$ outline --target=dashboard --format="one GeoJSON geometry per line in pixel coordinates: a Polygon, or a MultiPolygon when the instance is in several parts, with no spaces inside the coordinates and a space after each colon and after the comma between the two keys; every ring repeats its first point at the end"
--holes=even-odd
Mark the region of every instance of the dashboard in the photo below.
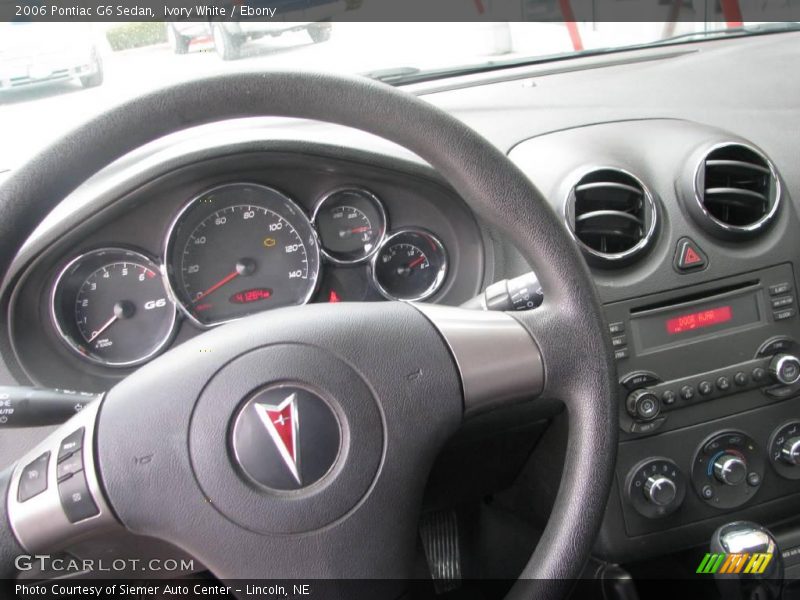
{"type": "MultiPolygon", "coordinates": [[[[797,140],[799,81],[785,71],[800,58],[797,33],[709,42],[527,67],[409,86],[408,90],[462,119],[501,148],[540,189],[584,253],[603,305],[620,381],[616,402],[621,426],[615,484],[594,554],[621,563],[706,544],[715,527],[736,519],[752,519],[771,527],[795,516],[800,491],[800,329],[796,270],[800,257],[797,140]]],[[[377,301],[393,298],[460,305],[494,282],[530,269],[513,246],[476,217],[432,169],[402,149],[343,128],[316,123],[250,120],[211,126],[166,140],[113,168],[83,189],[86,200],[58,218],[24,249],[3,299],[10,314],[12,348],[22,369],[14,378],[47,386],[102,392],[146,361],[209,328],[256,311],[305,302],[377,301]]]]}
{"type": "Polygon", "coordinates": [[[12,332],[15,348],[30,378],[38,384],[100,392],[136,367],[205,330],[265,310],[311,302],[383,301],[388,300],[425,301],[459,304],[474,296],[483,285],[485,254],[483,233],[466,205],[445,186],[432,177],[324,156],[273,151],[231,155],[227,152],[171,172],[115,201],[105,212],[93,207],[90,218],[47,247],[20,281],[9,308],[15,313],[12,332]]]}

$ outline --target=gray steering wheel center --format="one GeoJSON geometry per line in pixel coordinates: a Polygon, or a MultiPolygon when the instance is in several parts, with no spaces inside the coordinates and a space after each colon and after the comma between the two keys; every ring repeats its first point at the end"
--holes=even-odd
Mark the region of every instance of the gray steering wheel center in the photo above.
{"type": "Polygon", "coordinates": [[[321,479],[331,470],[339,455],[341,446],[341,428],[335,413],[319,392],[299,383],[276,384],[261,390],[247,400],[234,418],[231,443],[236,464],[251,481],[269,490],[296,490],[312,485],[321,479]]]}
{"type": "Polygon", "coordinates": [[[197,401],[189,430],[190,455],[196,479],[211,504],[227,518],[254,532],[292,534],[317,530],[341,518],[357,505],[374,480],[383,454],[384,426],[376,401],[367,384],[351,367],[330,352],[303,344],[278,344],[254,349],[229,362],[211,378],[197,401]]]}

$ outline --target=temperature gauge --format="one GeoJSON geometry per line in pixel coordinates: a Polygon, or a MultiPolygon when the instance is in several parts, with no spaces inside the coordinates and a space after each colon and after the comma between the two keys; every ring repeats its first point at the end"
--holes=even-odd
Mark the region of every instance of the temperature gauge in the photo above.
{"type": "Polygon", "coordinates": [[[373,259],[371,272],[375,286],[384,297],[393,300],[420,301],[430,297],[440,289],[445,280],[447,269],[447,258],[444,246],[438,239],[428,232],[417,229],[401,229],[389,235],[380,249],[373,259]]]}
{"type": "Polygon", "coordinates": [[[322,253],[330,261],[339,264],[354,264],[365,260],[374,255],[383,239],[386,228],[386,215],[383,206],[375,195],[365,190],[356,188],[348,188],[334,191],[322,198],[315,208],[312,220],[320,238],[322,253]]]}

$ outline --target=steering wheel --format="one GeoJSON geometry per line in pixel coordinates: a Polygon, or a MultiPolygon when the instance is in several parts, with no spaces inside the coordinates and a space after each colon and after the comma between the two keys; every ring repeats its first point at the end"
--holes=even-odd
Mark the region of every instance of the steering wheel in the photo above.
{"type": "Polygon", "coordinates": [[[0,517],[0,571],[19,553],[54,549],[63,542],[113,526],[166,540],[191,553],[220,579],[271,578],[403,579],[410,576],[414,557],[416,530],[425,482],[436,454],[468,415],[542,397],[561,399],[568,411],[569,437],[561,484],[543,536],[508,597],[560,598],[566,595],[585,563],[600,526],[612,479],[617,440],[614,363],[599,301],[589,271],[563,225],[533,184],[495,147],[456,118],[400,90],[360,78],[311,73],[271,72],[216,76],[163,88],[103,113],[55,143],[15,173],[0,187],[0,273],[5,274],[14,255],[44,215],[72,190],[111,161],[148,142],[187,127],[238,117],[277,116],[313,119],[358,128],[405,146],[431,164],[481,218],[507,235],[532,263],[545,292],[544,304],[534,311],[509,314],[395,302],[309,305],[260,313],[199,335],[140,368],[40,444],[55,453],[70,433],[83,447],[84,470],[98,513],[72,524],[60,509],[54,489],[20,505],[13,490],[7,494],[9,515],[0,517]]]}

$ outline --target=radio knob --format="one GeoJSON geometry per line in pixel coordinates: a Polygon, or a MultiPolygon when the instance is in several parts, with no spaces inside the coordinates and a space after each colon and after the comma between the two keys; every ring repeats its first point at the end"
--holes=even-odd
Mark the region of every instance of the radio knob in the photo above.
{"type": "Polygon", "coordinates": [[[800,465],[800,437],[792,437],[785,442],[781,450],[781,458],[786,462],[792,465],[800,465]]]}
{"type": "Polygon", "coordinates": [[[713,468],[716,478],[724,484],[734,486],[740,484],[745,480],[747,473],[747,466],[744,460],[738,456],[731,454],[722,454],[714,463],[713,468]]]}
{"type": "Polygon", "coordinates": [[[663,476],[651,476],[646,481],[643,489],[646,499],[650,502],[658,506],[666,506],[672,503],[675,499],[677,495],[677,488],[674,482],[670,478],[663,476]]]}
{"type": "Polygon", "coordinates": [[[800,381],[800,360],[795,356],[787,354],[779,354],[772,359],[769,369],[770,373],[774,380],[783,385],[794,385],[800,381]]]}
{"type": "Polygon", "coordinates": [[[626,403],[626,407],[630,415],[638,420],[647,421],[651,420],[657,417],[660,412],[660,402],[658,397],[651,391],[644,389],[640,389],[631,393],[628,397],[626,403]]]}

